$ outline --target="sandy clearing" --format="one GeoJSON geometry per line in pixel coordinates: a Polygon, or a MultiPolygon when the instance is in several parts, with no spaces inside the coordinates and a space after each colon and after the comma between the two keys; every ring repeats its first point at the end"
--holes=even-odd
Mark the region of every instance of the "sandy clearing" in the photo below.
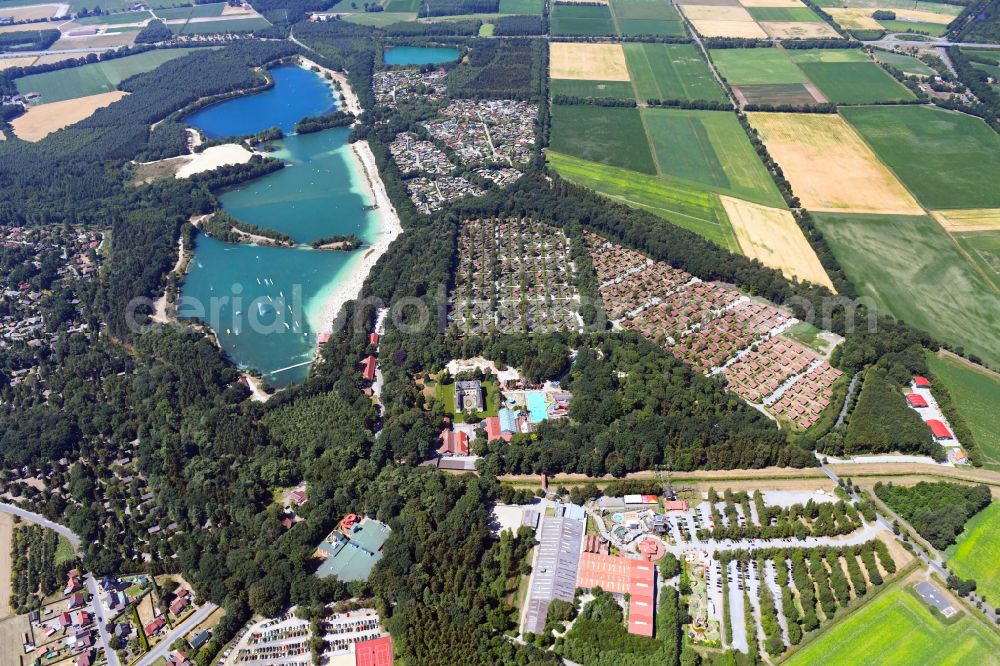
{"type": "Polygon", "coordinates": [[[825,103],[829,101],[827,97],[823,94],[815,84],[811,83],[807,83],[802,85],[818,103],[825,103]]]}
{"type": "Polygon", "coordinates": [[[869,9],[855,8],[824,8],[842,28],[848,29],[871,30],[883,30],[882,26],[872,17],[873,10],[869,9]]]}
{"type": "Polygon", "coordinates": [[[212,170],[225,165],[243,164],[248,162],[254,154],[243,145],[235,143],[231,144],[224,144],[210,147],[199,153],[191,154],[189,161],[178,169],[175,175],[176,178],[188,178],[192,175],[212,170]]]}
{"type": "Polygon", "coordinates": [[[32,5],[0,8],[0,17],[11,17],[17,21],[37,21],[65,15],[68,9],[67,5],[51,4],[40,4],[38,5],[32,5]]]}
{"type": "Polygon", "coordinates": [[[239,6],[234,6],[227,4],[223,7],[222,15],[227,17],[238,16],[250,17],[259,16],[259,14],[252,8],[248,6],[247,7],[239,6]]]}
{"type": "Polygon", "coordinates": [[[742,6],[685,5],[680,8],[691,21],[700,20],[718,22],[726,22],[730,21],[754,23],[754,20],[750,13],[742,6]]]}
{"type": "Polygon", "coordinates": [[[692,20],[691,22],[700,35],[707,37],[723,37],[767,39],[767,34],[756,22],[730,21],[692,20]]]}
{"type": "Polygon", "coordinates": [[[800,0],[739,0],[741,5],[744,7],[777,7],[781,8],[804,7],[806,6],[800,0]]]}
{"type": "Polygon", "coordinates": [[[10,603],[10,599],[12,591],[11,583],[12,569],[12,546],[14,523],[13,516],[3,512],[0,516],[0,620],[10,617],[13,613],[10,603]]]}
{"type": "Polygon", "coordinates": [[[768,266],[779,269],[786,277],[822,285],[836,293],[828,276],[790,211],[770,207],[726,196],[720,197],[744,254],[768,266]]]}
{"type": "Polygon", "coordinates": [[[592,80],[607,81],[630,81],[623,48],[620,43],[612,44],[566,43],[551,42],[550,47],[550,75],[552,79],[592,80]]]}
{"type": "Polygon", "coordinates": [[[28,67],[35,63],[38,57],[32,56],[25,57],[16,57],[0,58],[0,71],[1,71],[15,67],[28,67]]]}
{"type": "Polygon", "coordinates": [[[120,91],[114,91],[74,99],[33,106],[23,115],[10,122],[16,136],[26,141],[37,142],[51,133],[80,121],[92,115],[96,110],[107,106],[123,98],[127,93],[120,91]]]}
{"type": "Polygon", "coordinates": [[[894,9],[890,11],[894,11],[898,20],[905,20],[909,21],[933,23],[942,25],[946,25],[953,21],[956,16],[951,15],[920,10],[910,9],[894,9]]]}
{"type": "Polygon", "coordinates": [[[747,114],[752,126],[756,129],[771,155],[779,164],[804,208],[818,212],[843,212],[922,215],[923,210],[895,177],[880,161],[848,123],[838,114],[756,113],[747,114]]]}
{"type": "Polygon", "coordinates": [[[760,22],[761,26],[770,38],[779,39],[840,38],[839,34],[828,24],[824,22],[760,22]]]}
{"type": "Polygon", "coordinates": [[[947,232],[990,231],[1000,230],[1000,209],[969,209],[967,210],[950,210],[932,211],[931,215],[947,232]]]}

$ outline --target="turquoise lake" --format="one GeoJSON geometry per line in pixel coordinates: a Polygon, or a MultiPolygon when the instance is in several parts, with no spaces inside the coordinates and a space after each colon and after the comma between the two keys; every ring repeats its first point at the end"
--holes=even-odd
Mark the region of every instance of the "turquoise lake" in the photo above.
{"type": "Polygon", "coordinates": [[[399,46],[386,49],[383,56],[385,65],[419,65],[443,63],[455,60],[461,53],[459,49],[446,47],[423,47],[399,46]]]}
{"type": "MultiPolygon", "coordinates": [[[[329,322],[326,304],[332,291],[357,270],[366,247],[350,252],[314,250],[308,247],[285,248],[226,243],[198,234],[194,256],[183,284],[179,315],[208,321],[226,353],[240,369],[257,369],[273,385],[280,386],[305,379],[316,350],[317,336],[329,322]]],[[[302,244],[329,235],[353,233],[369,243],[380,230],[378,212],[365,210],[371,202],[364,176],[347,143],[349,128],[336,128],[312,134],[288,136],[275,144],[270,156],[284,160],[286,168],[217,194],[223,209],[243,221],[283,231],[302,244]]],[[[212,128],[230,127],[232,133],[251,133],[290,120],[285,105],[275,102],[274,92],[294,101],[301,116],[318,114],[337,106],[326,83],[319,75],[297,67],[282,67],[275,70],[275,87],[271,91],[218,104],[207,121],[212,128]]],[[[189,124],[209,132],[198,113],[186,119],[189,124]]]]}

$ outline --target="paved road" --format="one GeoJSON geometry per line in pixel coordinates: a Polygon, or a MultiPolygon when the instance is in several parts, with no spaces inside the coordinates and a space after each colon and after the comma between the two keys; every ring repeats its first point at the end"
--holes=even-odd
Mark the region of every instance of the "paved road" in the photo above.
{"type": "Polygon", "coordinates": [[[97,582],[91,573],[87,573],[84,580],[87,589],[91,596],[97,624],[100,641],[107,657],[109,666],[121,666],[116,652],[110,648],[110,636],[106,629],[106,624],[110,617],[104,605],[99,593],[97,582]]]}
{"type": "Polygon", "coordinates": [[[69,540],[74,549],[78,551],[80,547],[81,541],[80,537],[70,530],[70,529],[49,520],[40,514],[22,509],[14,505],[5,503],[0,503],[0,511],[26,519],[52,530],[63,536],[69,540]]]}
{"type": "Polygon", "coordinates": [[[170,646],[177,638],[181,637],[203,621],[219,607],[209,602],[198,609],[182,623],[176,626],[151,650],[132,666],[152,666],[158,659],[166,658],[170,651],[170,646]]]}

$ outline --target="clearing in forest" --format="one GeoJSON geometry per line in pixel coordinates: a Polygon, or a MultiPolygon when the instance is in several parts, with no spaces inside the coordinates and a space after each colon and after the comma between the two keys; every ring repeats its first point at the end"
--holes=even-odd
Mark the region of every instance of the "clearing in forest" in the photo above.
{"type": "Polygon", "coordinates": [[[788,278],[822,285],[835,292],[833,285],[819,260],[790,211],[761,205],[722,195],[721,200],[744,254],[770,267],[779,269],[788,278]]]}
{"type": "Polygon", "coordinates": [[[128,95],[120,90],[84,97],[30,107],[25,114],[11,121],[11,125],[17,137],[30,142],[36,142],[53,132],[90,117],[96,110],[108,106],[128,95]]]}
{"type": "Polygon", "coordinates": [[[613,81],[629,81],[630,79],[624,51],[620,43],[609,44],[551,42],[550,47],[550,76],[554,79],[613,81]]]}
{"type": "Polygon", "coordinates": [[[747,116],[773,158],[778,162],[803,206],[813,211],[830,211],[919,215],[923,212],[919,205],[846,122],[836,114],[751,113],[747,116]]]}

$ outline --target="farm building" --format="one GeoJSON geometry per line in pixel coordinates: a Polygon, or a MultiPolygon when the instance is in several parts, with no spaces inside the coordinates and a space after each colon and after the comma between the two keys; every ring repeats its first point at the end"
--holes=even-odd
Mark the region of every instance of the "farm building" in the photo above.
{"type": "Polygon", "coordinates": [[[930,428],[935,439],[938,440],[946,440],[953,439],[953,436],[950,430],[940,421],[936,419],[931,419],[926,422],[930,428]]]}
{"type": "Polygon", "coordinates": [[[929,381],[926,377],[920,376],[915,376],[913,380],[913,384],[915,388],[923,388],[928,389],[932,386],[929,381]]]}
{"type": "Polygon", "coordinates": [[[906,398],[912,408],[924,408],[928,407],[928,403],[924,397],[916,393],[906,394],[906,398]]]}

